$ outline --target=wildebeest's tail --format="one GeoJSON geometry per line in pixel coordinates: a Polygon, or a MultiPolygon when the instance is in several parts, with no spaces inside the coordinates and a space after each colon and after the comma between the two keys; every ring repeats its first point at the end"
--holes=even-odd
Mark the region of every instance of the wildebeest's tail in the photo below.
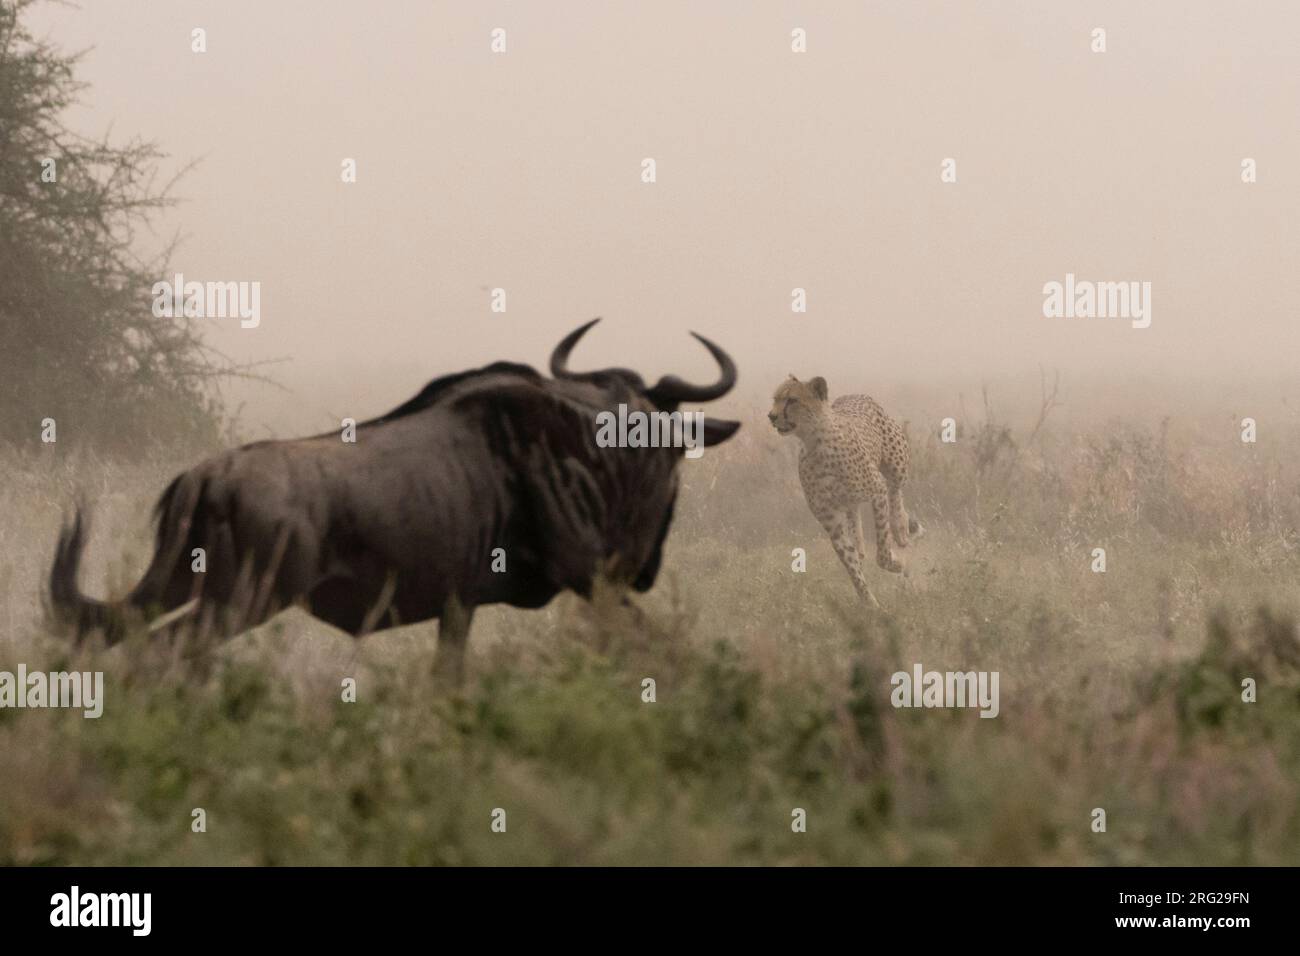
{"type": "Polygon", "coordinates": [[[85,547],[86,525],[82,509],[78,507],[73,522],[61,529],[49,580],[49,593],[52,609],[63,620],[75,626],[78,641],[89,631],[101,628],[110,644],[120,640],[125,628],[127,610],[118,602],[105,602],[90,598],[81,593],[77,581],[81,555],[85,547]]]}
{"type": "Polygon", "coordinates": [[[81,556],[85,547],[88,523],[81,507],[77,508],[73,521],[61,530],[49,579],[50,608],[59,619],[75,627],[78,642],[90,631],[102,630],[109,645],[116,643],[124,637],[129,622],[151,608],[172,609],[165,606],[173,596],[169,584],[187,538],[198,490],[180,476],[170,484],[157,505],[158,528],[155,553],[149,568],[127,597],[119,601],[101,601],[84,595],[77,584],[81,556]]]}

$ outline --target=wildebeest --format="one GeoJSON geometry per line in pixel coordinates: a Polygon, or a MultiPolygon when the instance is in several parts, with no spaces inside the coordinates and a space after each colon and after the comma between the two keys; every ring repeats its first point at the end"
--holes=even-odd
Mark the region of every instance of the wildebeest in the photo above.
{"type": "MultiPolygon", "coordinates": [[[[598,574],[643,592],[655,581],[678,490],[679,447],[600,447],[596,417],[621,405],[648,413],[678,411],[680,404],[715,400],[733,388],[738,372],[724,350],[696,334],[721,368],[719,380],[701,387],[669,374],[650,388],[630,369],[569,372],[569,353],[596,319],[567,335],[551,354],[549,380],[529,366],[504,362],[436,379],[408,401],[380,417],[356,425],[354,443],[333,432],[295,440],[262,441],[220,454],[175,477],[156,504],[156,553],[138,585],[121,601],[101,602],[82,595],[76,579],[86,533],[81,509],[61,533],[50,577],[50,606],[82,635],[101,629],[110,643],[119,640],[129,619],[157,613],[230,636],[294,604],[352,635],[440,617],[438,670],[459,680],[470,621],[476,606],[497,603],[536,609],[566,588],[588,597],[598,574]]],[[[739,422],[704,419],[704,445],[718,444],[736,432],[739,422]]]]}

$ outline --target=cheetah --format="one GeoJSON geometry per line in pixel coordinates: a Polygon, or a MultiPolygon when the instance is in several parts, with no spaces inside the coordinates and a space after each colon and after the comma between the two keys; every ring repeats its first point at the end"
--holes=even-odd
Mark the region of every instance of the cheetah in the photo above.
{"type": "Polygon", "coordinates": [[[862,564],[866,553],[859,507],[864,501],[872,506],[876,533],[876,562],[885,571],[899,573],[904,570],[891,545],[906,549],[911,538],[919,538],[924,531],[916,520],[907,516],[901,491],[908,474],[910,455],[906,432],[871,397],[847,394],[829,402],[827,381],[820,376],[802,383],[793,374],[777,388],[769,418],[779,435],[796,435],[802,442],[797,469],[809,508],[829,536],[861,599],[876,608],[880,605],[868,587],[862,564]]]}

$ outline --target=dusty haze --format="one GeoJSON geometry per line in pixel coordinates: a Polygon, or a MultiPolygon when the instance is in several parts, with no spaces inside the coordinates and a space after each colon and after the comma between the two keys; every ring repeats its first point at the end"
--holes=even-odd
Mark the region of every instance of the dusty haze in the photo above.
{"type": "MultiPolygon", "coordinates": [[[[182,439],[112,454],[76,438],[89,401],[60,417],[58,442],[35,442],[45,400],[27,417],[27,441],[0,459],[0,667],[104,673],[103,718],[35,706],[0,713],[0,865],[458,865],[1285,866],[1300,860],[1300,404],[1293,395],[1300,188],[1300,6],[1292,3],[900,2],[276,2],[85,2],[85,9],[38,8],[39,26],[66,49],[95,45],[82,67],[88,102],[72,118],[86,132],[155,137],[178,168],[199,159],[153,241],[187,234],[173,265],[191,280],[261,282],[261,326],[205,320],[212,343],[240,361],[289,360],[270,369],[290,391],[238,382],[227,389],[243,437],[316,433],[391,409],[434,376],[506,358],[541,366],[561,335],[597,314],[607,318],[573,354],[574,368],[614,365],[711,380],[717,368],[686,332],[697,328],[735,354],[742,383],[708,411],[746,423],[734,439],[679,468],[681,487],[656,584],[624,606],[619,588],[562,596],[536,611],[489,605],[476,612],[463,693],[433,680],[446,643],[428,620],[353,639],[296,607],[216,648],[199,635],[72,646],[49,607],[51,556],[74,502],[95,510],[79,588],[100,599],[128,595],[154,555],[150,510],[170,481],[201,459],[182,439]],[[795,437],[780,438],[763,417],[772,388],[789,372],[827,376],[833,394],[866,390],[910,427],[906,507],[927,529],[902,549],[907,575],[886,573],[871,546],[839,541],[885,609],[868,609],[802,491],[795,437]],[[1042,287],[1066,277],[1152,283],[1153,320],[1044,318],[1042,287]],[[893,706],[891,673],[999,673],[999,715],[893,706]],[[1040,420],[1039,367],[1065,404],[1040,420]],[[508,839],[486,825],[495,808],[510,808],[508,839]],[[508,312],[489,311],[491,288],[507,289],[508,312]],[[189,52],[193,27],[207,30],[207,54],[189,52]],[[492,28],[506,29],[508,53],[491,54],[492,28]],[[809,312],[791,314],[794,287],[807,289],[809,312]],[[957,418],[958,441],[940,440],[938,422],[957,418]],[[345,157],[358,161],[356,185],[339,181],[345,157]],[[639,181],[644,157],[657,160],[657,183],[639,181]],[[210,814],[207,834],[190,831],[195,808],[210,814]],[[1258,183],[1242,183],[1242,159],[1258,163],[1258,183]],[[802,27],[809,52],[791,52],[791,30],[802,27]],[[957,160],[957,183],[940,182],[946,157],[957,160]],[[1106,29],[1107,53],[1090,51],[1095,27],[1106,29]]],[[[389,511],[410,482],[398,475],[366,502],[351,479],[295,488],[334,552],[318,587],[345,589],[336,572],[390,553],[335,516],[389,511]]],[[[280,506],[276,471],[209,487],[240,536],[280,506]]],[[[505,460],[511,507],[522,506],[539,463],[505,460]]],[[[1072,925],[1109,918],[1091,903],[1072,925]]],[[[435,506],[413,496],[401,516],[435,506]]]]}
{"type": "Polygon", "coordinates": [[[152,137],[172,153],[172,170],[198,158],[156,240],[179,228],[187,237],[174,262],[188,279],[261,281],[262,323],[255,331],[211,319],[211,342],[238,360],[291,359],[274,370],[292,394],[242,386],[228,390],[253,430],[280,434],[385,410],[435,375],[505,357],[540,365],[558,336],[592,315],[607,319],[575,357],[575,365],[634,365],[649,378],[670,370],[699,378],[713,374],[708,357],[684,333],[697,328],[731,350],[743,371],[736,405],[758,401],[785,372],[828,375],[834,392],[999,377],[1037,387],[1038,365],[1061,369],[1073,381],[1208,381],[1211,402],[1242,373],[1286,380],[1295,352],[1300,151],[1300,15],[1293,3],[1042,4],[552,3],[391,2],[366,6],[251,2],[146,4],[97,0],[78,9],[35,9],[32,24],[69,49],[91,46],[80,76],[90,84],[75,126],[152,137]],[[1153,325],[1137,331],[1122,319],[1044,319],[1042,286],[1070,272],[1082,279],[1152,282],[1153,325]],[[808,314],[791,314],[792,288],[807,289],[808,314]],[[507,289],[508,312],[489,311],[491,288],[507,289]],[[358,183],[339,181],[344,157],[358,160],[358,183]],[[791,29],[806,28],[808,53],[791,53],[791,29]],[[206,28],[208,52],[191,53],[190,30],[206,28]],[[508,53],[490,52],[492,28],[506,29],[508,53]],[[1242,184],[1242,158],[1258,161],[1258,183],[1242,184]],[[658,182],[640,182],[642,158],[656,159],[658,182]],[[1092,28],[1106,28],[1107,53],[1091,52],[1092,28]],[[944,158],[957,160],[957,183],[939,181],[944,158]]]}

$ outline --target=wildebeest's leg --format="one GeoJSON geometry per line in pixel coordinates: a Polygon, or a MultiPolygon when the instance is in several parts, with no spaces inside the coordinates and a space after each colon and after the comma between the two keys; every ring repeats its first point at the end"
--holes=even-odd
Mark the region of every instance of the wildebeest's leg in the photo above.
{"type": "Polygon", "coordinates": [[[294,536],[292,527],[287,523],[280,523],[277,528],[272,549],[269,554],[259,555],[260,573],[256,579],[251,601],[249,626],[256,626],[277,613],[281,608],[306,595],[306,587],[298,583],[301,576],[297,571],[298,562],[295,554],[290,552],[290,543],[294,536]]]}
{"type": "Polygon", "coordinates": [[[314,585],[305,601],[306,609],[315,617],[355,637],[360,637],[375,630],[400,625],[400,617],[394,601],[397,589],[396,575],[391,573],[378,583],[368,574],[359,575],[333,573],[314,585]]]}
{"type": "Polygon", "coordinates": [[[358,636],[362,633],[369,608],[361,589],[353,579],[337,576],[332,576],[317,584],[308,597],[308,609],[313,616],[347,633],[358,636]]]}
{"type": "Polygon", "coordinates": [[[381,622],[387,620],[389,624],[395,626],[398,622],[399,618],[394,607],[394,599],[397,588],[397,581],[395,572],[390,572],[386,577],[384,583],[377,596],[371,603],[367,611],[361,627],[361,635],[367,634],[379,627],[381,622]]]}
{"type": "Polygon", "coordinates": [[[465,605],[454,595],[447,601],[440,618],[437,652],[434,667],[435,678],[457,687],[464,683],[464,658],[468,635],[474,611],[474,607],[465,605]]]}
{"type": "Polygon", "coordinates": [[[254,524],[242,533],[234,523],[223,518],[208,521],[203,538],[207,552],[207,570],[202,576],[203,604],[212,606],[210,631],[221,637],[229,637],[262,624],[285,608],[308,598],[316,566],[315,543],[308,530],[287,521],[277,522],[266,529],[254,524]]]}

